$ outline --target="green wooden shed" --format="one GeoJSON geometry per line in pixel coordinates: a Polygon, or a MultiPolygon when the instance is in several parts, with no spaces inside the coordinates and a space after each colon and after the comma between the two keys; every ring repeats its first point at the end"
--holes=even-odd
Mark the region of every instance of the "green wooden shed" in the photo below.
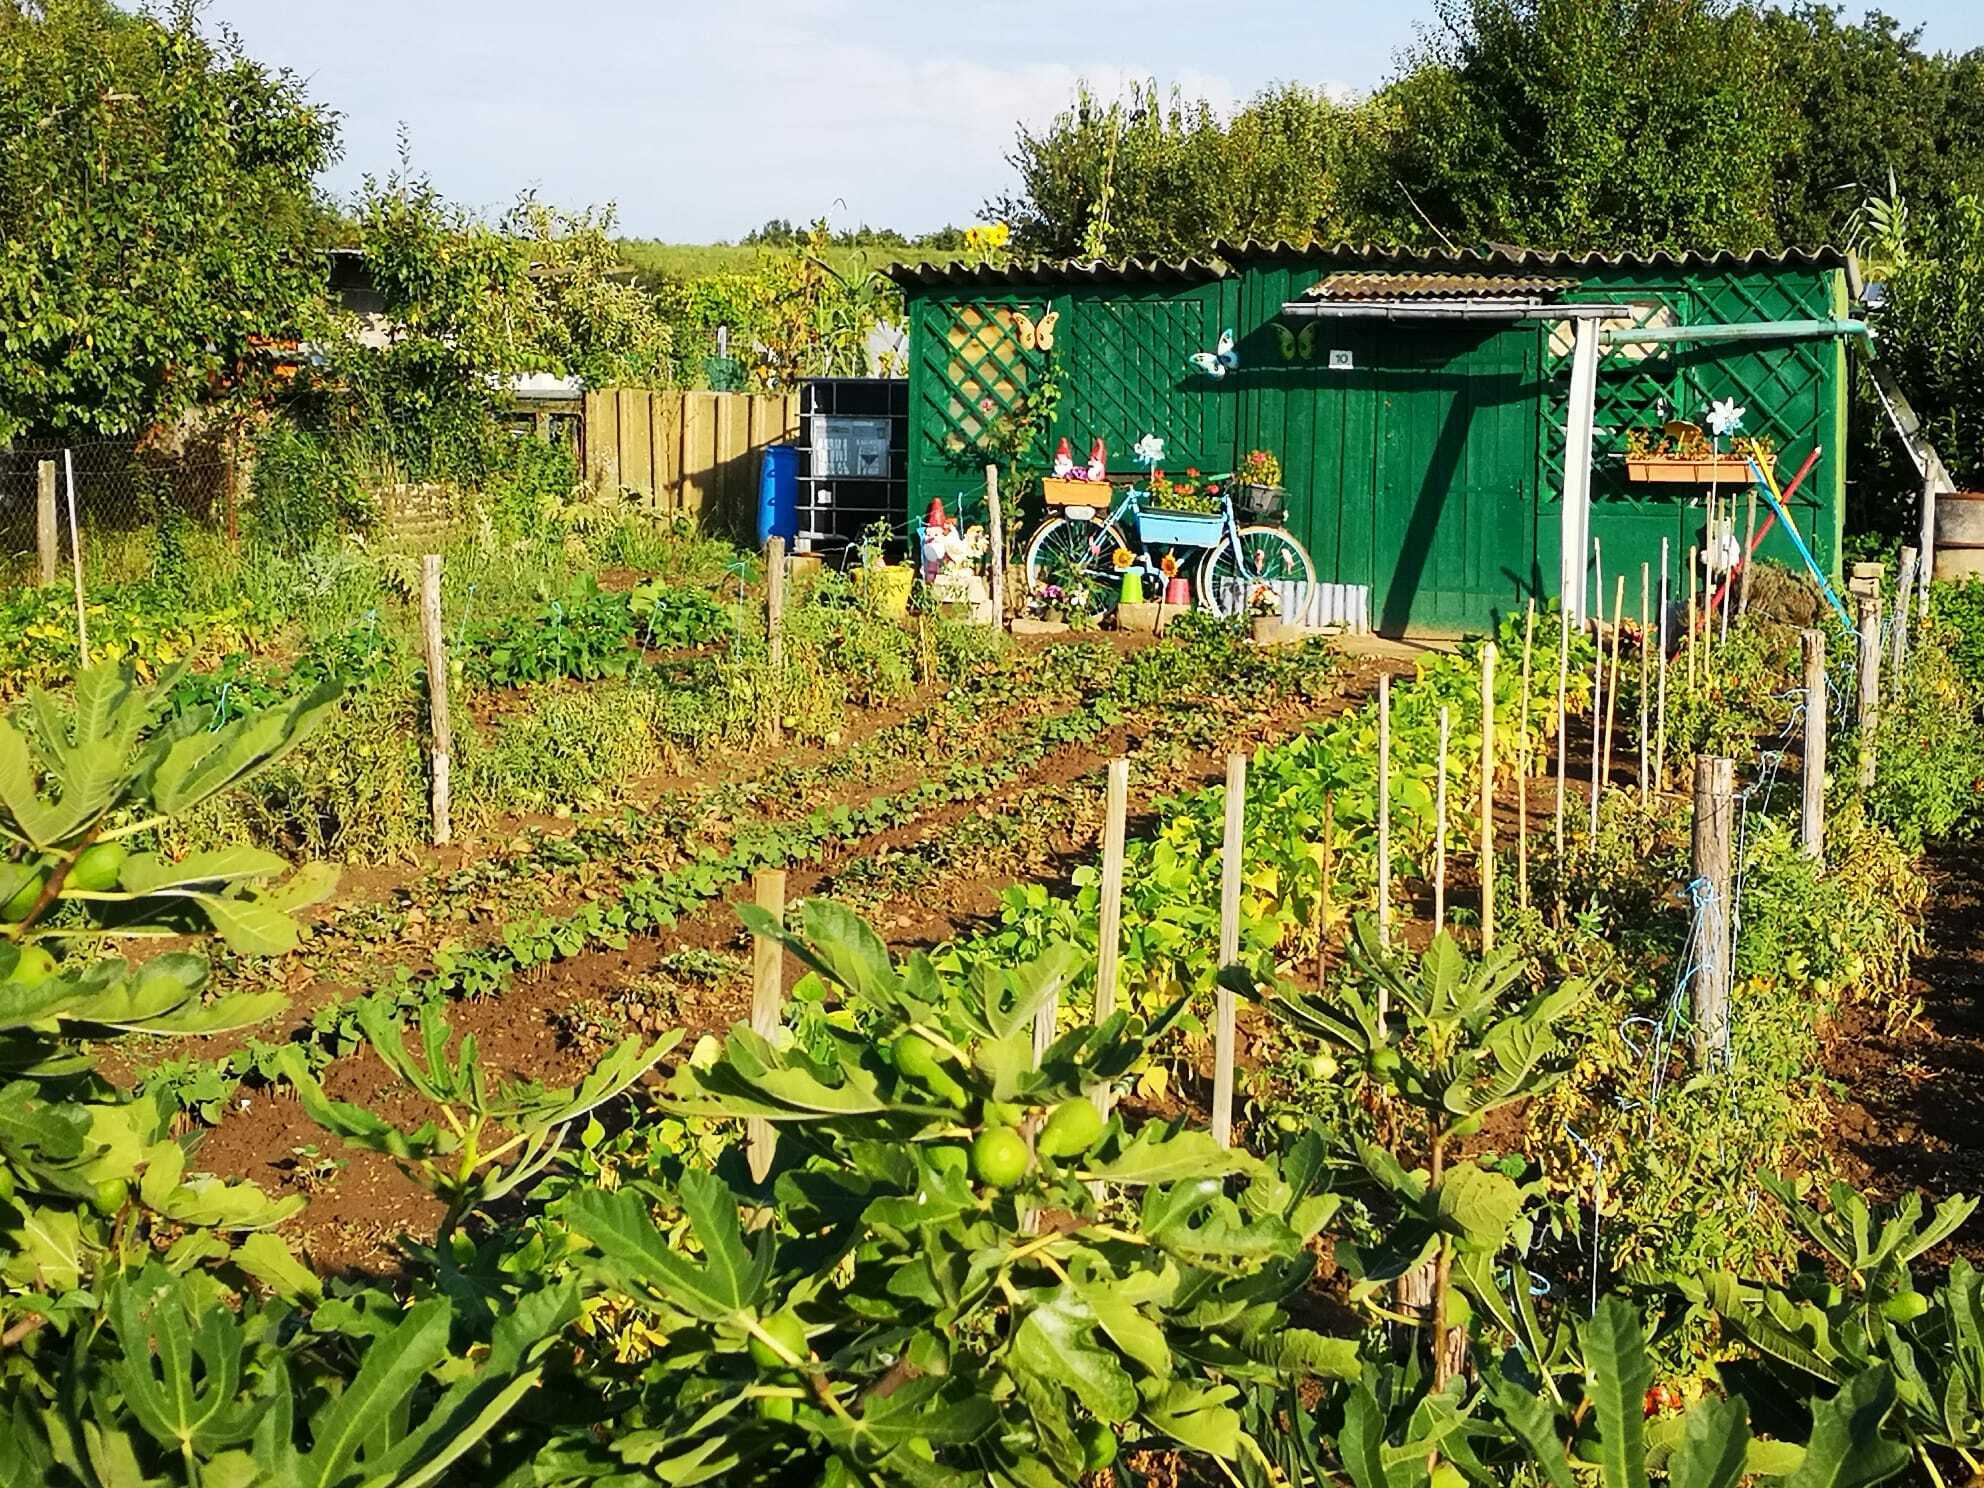
{"type": "MultiPolygon", "coordinates": [[[[1706,539],[1709,487],[1629,480],[1624,458],[1629,431],[1704,417],[1715,400],[1743,407],[1742,431],[1774,442],[1780,485],[1819,451],[1789,508],[1799,533],[1828,573],[1839,568],[1846,421],[1849,256],[1834,249],[1629,255],[1497,249],[1431,252],[1247,243],[1183,261],[904,264],[890,271],[905,295],[909,334],[908,509],[919,514],[933,496],[972,511],[986,460],[1043,386],[1055,389],[1053,423],[1025,458],[1043,467],[1061,436],[1083,455],[1099,436],[1115,470],[1132,470],[1131,447],[1146,433],[1164,438],[1167,470],[1229,471],[1248,449],[1268,448],[1283,462],[1290,530],[1311,550],[1321,583],[1367,588],[1370,622],[1385,633],[1477,631],[1532,597],[1564,597],[1577,615],[1596,609],[1594,539],[1608,592],[1623,572],[1635,614],[1641,563],[1657,578],[1664,538],[1673,593],[1686,595],[1686,553],[1706,539]],[[1231,329],[1238,364],[1218,378],[1193,368],[1192,353],[1212,350],[1231,329]]],[[[1763,559],[1801,561],[1780,525],[1758,550],[1763,559]]]]}

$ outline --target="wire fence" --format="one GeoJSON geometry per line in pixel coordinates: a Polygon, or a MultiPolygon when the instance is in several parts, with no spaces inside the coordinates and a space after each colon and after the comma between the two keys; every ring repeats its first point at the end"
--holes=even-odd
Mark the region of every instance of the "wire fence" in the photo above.
{"type": "Polygon", "coordinates": [[[63,566],[71,562],[71,489],[76,526],[82,531],[85,569],[91,568],[91,538],[143,533],[174,512],[206,525],[221,526],[228,521],[234,469],[226,447],[218,438],[196,439],[178,447],[142,446],[131,436],[62,442],[26,441],[0,451],[0,556],[13,571],[32,570],[40,551],[44,468],[53,475],[55,556],[63,566]]]}

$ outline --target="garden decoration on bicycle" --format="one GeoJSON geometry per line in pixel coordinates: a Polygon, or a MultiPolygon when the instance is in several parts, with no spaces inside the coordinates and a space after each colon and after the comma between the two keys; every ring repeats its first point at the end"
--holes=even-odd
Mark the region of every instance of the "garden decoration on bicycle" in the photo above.
{"type": "MultiPolygon", "coordinates": [[[[1202,549],[1195,578],[1197,602],[1221,617],[1244,617],[1258,589],[1265,585],[1274,594],[1283,615],[1299,623],[1308,613],[1317,589],[1314,565],[1302,544],[1281,528],[1267,523],[1242,523],[1237,517],[1224,476],[1204,482],[1217,504],[1208,512],[1164,508],[1150,492],[1126,487],[1106,514],[1095,507],[1070,506],[1039,524],[1027,543],[1025,562],[1029,588],[1078,580],[1095,585],[1105,597],[1115,595],[1126,567],[1155,579],[1163,575],[1156,555],[1167,549],[1202,549]]],[[[1149,484],[1160,492],[1179,488],[1154,470],[1149,484]]]]}

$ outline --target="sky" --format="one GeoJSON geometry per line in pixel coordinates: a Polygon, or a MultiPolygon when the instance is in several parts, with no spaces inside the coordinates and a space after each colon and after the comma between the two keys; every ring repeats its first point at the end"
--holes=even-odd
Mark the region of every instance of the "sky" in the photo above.
{"type": "MultiPolygon", "coordinates": [[[[342,113],[343,158],[324,180],[333,195],[347,198],[365,174],[391,170],[404,127],[414,164],[448,197],[495,214],[529,188],[561,208],[616,203],[623,233],[683,243],[733,240],[772,217],[920,231],[973,220],[982,202],[1014,179],[1006,160],[1018,123],[1045,124],[1085,80],[1105,94],[1147,77],[1226,106],[1277,80],[1355,91],[1381,84],[1431,16],[1431,0],[1015,0],[703,0],[209,0],[206,22],[237,30],[251,55],[305,76],[312,98],[342,113]]],[[[1923,30],[1931,49],[1962,51],[1984,45],[1984,0],[1889,0],[1884,9],[1923,30]]]]}

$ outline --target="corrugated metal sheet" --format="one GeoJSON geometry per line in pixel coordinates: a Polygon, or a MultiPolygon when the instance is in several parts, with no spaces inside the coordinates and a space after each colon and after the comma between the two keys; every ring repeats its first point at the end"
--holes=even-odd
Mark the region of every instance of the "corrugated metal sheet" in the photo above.
{"type": "Polygon", "coordinates": [[[1248,240],[1215,243],[1208,254],[1173,260],[1133,257],[1120,260],[1016,260],[998,265],[951,262],[902,263],[889,266],[888,275],[901,286],[1050,284],[1091,282],[1200,283],[1229,276],[1241,265],[1266,261],[1324,264],[1348,268],[1465,269],[1600,270],[1610,268],[1738,269],[1777,266],[1844,268],[1851,254],[1834,246],[1795,247],[1778,250],[1657,250],[1647,253],[1525,249],[1501,244],[1477,249],[1409,249],[1371,244],[1327,245],[1248,240]]]}
{"type": "Polygon", "coordinates": [[[1305,292],[1305,298],[1356,301],[1425,300],[1503,298],[1529,303],[1540,302],[1577,286],[1576,279],[1525,275],[1400,273],[1359,271],[1331,274],[1305,292]]]}

